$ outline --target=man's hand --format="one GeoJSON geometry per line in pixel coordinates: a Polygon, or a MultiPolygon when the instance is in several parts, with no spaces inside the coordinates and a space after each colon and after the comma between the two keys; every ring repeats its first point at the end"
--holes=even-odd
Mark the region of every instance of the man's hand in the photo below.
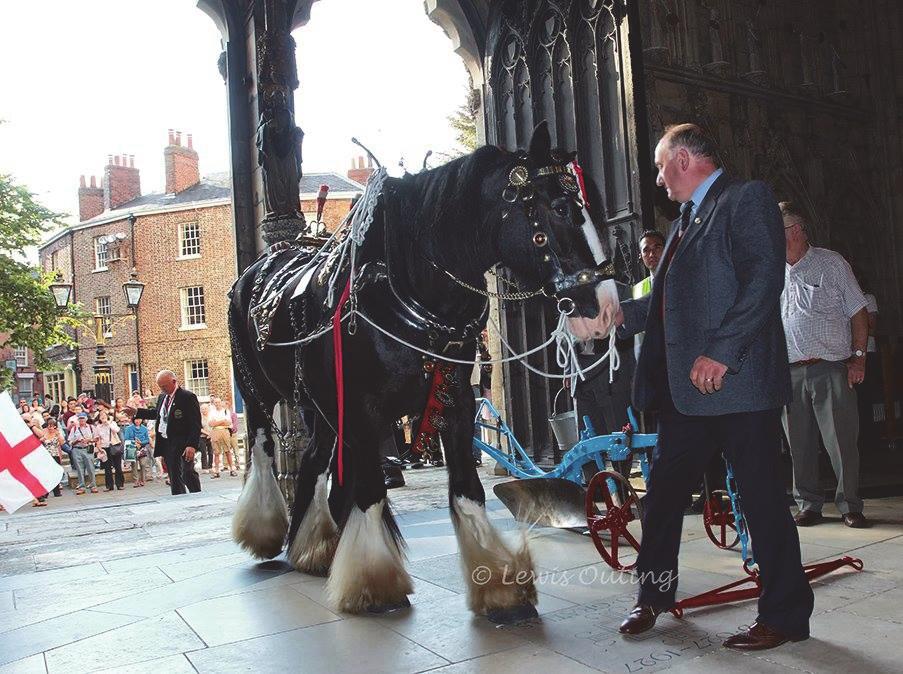
{"type": "Polygon", "coordinates": [[[723,377],[727,371],[727,366],[705,356],[700,356],[695,361],[690,373],[690,379],[693,384],[701,393],[706,394],[712,393],[721,390],[723,377]]]}
{"type": "Polygon", "coordinates": [[[186,447],[182,455],[184,459],[193,463],[196,450],[196,448],[192,447],[186,447]]]}
{"type": "Polygon", "coordinates": [[[855,385],[862,383],[865,377],[865,357],[854,357],[847,360],[848,382],[849,389],[853,389],[855,385]]]}
{"type": "Polygon", "coordinates": [[[136,409],[132,407],[126,406],[121,411],[121,413],[130,418],[133,418],[136,413],[136,409]]]}

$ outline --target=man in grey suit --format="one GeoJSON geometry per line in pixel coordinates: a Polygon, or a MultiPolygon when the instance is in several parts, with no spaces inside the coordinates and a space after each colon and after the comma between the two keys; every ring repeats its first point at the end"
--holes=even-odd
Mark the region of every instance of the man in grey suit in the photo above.
{"type": "Polygon", "coordinates": [[[631,636],[652,628],[658,615],[675,604],[678,555],[684,506],[712,456],[721,451],[733,467],[762,582],[758,617],[751,629],[726,639],[724,646],[740,650],[759,650],[807,638],[814,597],[802,570],[798,536],[780,479],[781,409],[790,399],[789,365],[780,309],[780,297],[784,281],[785,249],[782,219],[773,192],[761,181],[746,182],[729,178],[719,166],[716,144],[696,125],[684,124],[668,128],[655,150],[658,184],[665,187],[671,200],[682,203],[680,217],[673,226],[649,296],[623,303],[616,321],[623,336],[646,330],[635,375],[633,398],[637,409],[659,411],[658,441],[644,505],[643,536],[637,567],[641,581],[637,604],[619,630],[631,636]]]}

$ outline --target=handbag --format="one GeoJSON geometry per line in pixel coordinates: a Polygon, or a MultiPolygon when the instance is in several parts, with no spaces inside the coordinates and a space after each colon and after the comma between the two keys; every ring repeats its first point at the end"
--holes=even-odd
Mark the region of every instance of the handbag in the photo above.
{"type": "Polygon", "coordinates": [[[120,458],[123,454],[123,446],[121,442],[117,444],[112,444],[107,448],[108,454],[111,458],[120,458]]]}
{"type": "Polygon", "coordinates": [[[124,461],[135,461],[138,457],[136,442],[133,440],[126,440],[124,443],[124,461]]]}

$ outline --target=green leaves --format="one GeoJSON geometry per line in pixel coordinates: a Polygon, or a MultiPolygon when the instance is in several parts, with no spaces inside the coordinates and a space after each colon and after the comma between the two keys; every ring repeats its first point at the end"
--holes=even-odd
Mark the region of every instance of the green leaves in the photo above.
{"type": "MultiPolygon", "coordinates": [[[[49,366],[45,353],[46,349],[57,344],[72,344],[71,329],[75,327],[82,312],[75,306],[60,314],[49,288],[54,276],[24,261],[24,248],[38,244],[42,234],[54,225],[59,225],[59,216],[34,200],[33,196],[24,186],[16,184],[11,176],[0,173],[0,335],[7,337],[0,346],[12,345],[26,347],[32,350],[36,365],[41,369],[49,366]]],[[[0,389],[7,388],[11,376],[10,371],[0,367],[0,389]]]]}

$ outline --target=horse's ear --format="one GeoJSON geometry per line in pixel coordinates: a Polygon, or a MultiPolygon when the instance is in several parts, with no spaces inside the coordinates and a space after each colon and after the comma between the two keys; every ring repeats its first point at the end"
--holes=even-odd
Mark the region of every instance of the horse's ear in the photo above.
{"type": "Polygon", "coordinates": [[[548,159],[551,149],[551,139],[549,133],[547,121],[543,120],[535,128],[532,135],[529,146],[529,154],[530,158],[538,162],[542,162],[548,159]]]}

